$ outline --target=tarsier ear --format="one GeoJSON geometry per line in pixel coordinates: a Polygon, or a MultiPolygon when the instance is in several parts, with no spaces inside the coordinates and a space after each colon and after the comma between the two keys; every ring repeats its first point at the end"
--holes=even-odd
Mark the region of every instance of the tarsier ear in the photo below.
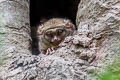
{"type": "Polygon", "coordinates": [[[40,23],[43,23],[47,21],[49,19],[45,18],[41,18],[40,21],[40,23]]]}
{"type": "Polygon", "coordinates": [[[74,23],[73,25],[72,22],[69,20],[65,19],[64,22],[66,23],[66,27],[67,26],[73,30],[75,29],[74,23]]]}
{"type": "Polygon", "coordinates": [[[37,31],[37,35],[42,35],[42,30],[43,24],[41,24],[40,26],[39,24],[37,31]]]}
{"type": "Polygon", "coordinates": [[[70,20],[66,19],[64,19],[65,24],[66,23],[70,22],[70,20]]]}

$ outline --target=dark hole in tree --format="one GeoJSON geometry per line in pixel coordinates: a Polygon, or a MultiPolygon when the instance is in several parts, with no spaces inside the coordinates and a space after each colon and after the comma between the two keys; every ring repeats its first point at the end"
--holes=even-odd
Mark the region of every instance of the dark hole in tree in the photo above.
{"type": "MultiPolygon", "coordinates": [[[[78,5],[80,1],[81,0],[31,0],[30,3],[30,23],[31,27],[35,27],[36,25],[40,24],[40,20],[44,18],[47,19],[53,18],[56,17],[66,18],[70,19],[75,25],[76,16],[78,5]]],[[[34,36],[34,35],[32,36],[33,40],[33,49],[37,48],[37,46],[35,46],[36,39],[35,41],[34,36]]],[[[33,29],[32,31],[33,35],[35,33],[33,29]]]]}

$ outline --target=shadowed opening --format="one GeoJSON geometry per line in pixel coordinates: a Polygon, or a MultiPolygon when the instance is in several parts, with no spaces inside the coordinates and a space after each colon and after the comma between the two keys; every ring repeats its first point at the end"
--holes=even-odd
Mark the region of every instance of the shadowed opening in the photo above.
{"type": "MultiPolygon", "coordinates": [[[[78,5],[80,1],[81,0],[31,0],[30,3],[30,23],[31,27],[35,27],[36,25],[40,24],[40,21],[41,23],[43,19],[48,19],[56,17],[67,18],[69,19],[75,24],[77,9],[78,9],[78,5]]],[[[34,40],[35,35],[33,34],[37,33],[32,29],[34,28],[30,29],[32,30],[33,46],[32,45],[33,49],[34,49],[38,47],[36,44],[37,44],[35,38],[34,40]]]]}
{"type": "Polygon", "coordinates": [[[34,25],[39,24],[40,20],[40,19],[44,18],[48,18],[48,19],[52,17],[63,17],[71,19],[75,24],[76,14],[79,2],[81,1],[79,0],[31,0],[30,3],[31,1],[30,6],[30,18],[31,26],[36,26],[34,25]]]}

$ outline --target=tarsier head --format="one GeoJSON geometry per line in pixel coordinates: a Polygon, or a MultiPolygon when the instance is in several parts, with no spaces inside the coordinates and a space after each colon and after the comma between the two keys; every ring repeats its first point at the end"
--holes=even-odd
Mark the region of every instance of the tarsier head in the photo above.
{"type": "Polygon", "coordinates": [[[54,18],[52,19],[51,19],[47,21],[40,26],[38,28],[38,32],[37,30],[39,40],[41,40],[39,41],[43,43],[41,44],[45,44],[43,45],[49,48],[50,47],[56,46],[61,43],[61,40],[62,42],[65,38],[66,37],[73,34],[73,33],[75,29],[74,23],[73,25],[72,22],[69,20],[68,20],[61,18],[54,18]]]}
{"type": "Polygon", "coordinates": [[[44,37],[47,41],[55,46],[57,45],[65,38],[66,34],[66,30],[63,28],[55,28],[47,30],[44,34],[44,37]]]}

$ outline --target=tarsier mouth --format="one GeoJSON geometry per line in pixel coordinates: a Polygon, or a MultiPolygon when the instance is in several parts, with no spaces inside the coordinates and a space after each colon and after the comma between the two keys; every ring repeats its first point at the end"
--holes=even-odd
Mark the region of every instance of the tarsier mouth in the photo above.
{"type": "Polygon", "coordinates": [[[60,44],[61,43],[61,39],[60,41],[58,40],[56,40],[52,42],[51,43],[56,46],[60,44]]]}

